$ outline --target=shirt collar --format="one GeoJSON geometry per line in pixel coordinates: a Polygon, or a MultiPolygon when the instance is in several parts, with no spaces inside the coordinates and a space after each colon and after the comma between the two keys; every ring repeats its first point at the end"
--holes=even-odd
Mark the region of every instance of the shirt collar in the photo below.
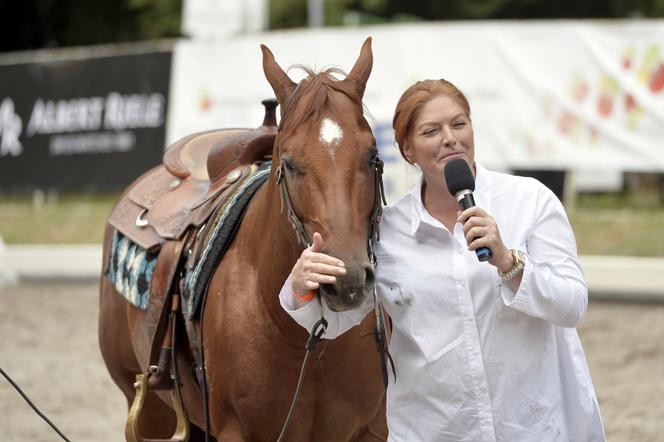
{"type": "Polygon", "coordinates": [[[493,186],[491,180],[491,172],[479,163],[480,162],[475,161],[476,175],[475,190],[473,194],[476,204],[489,214],[491,214],[492,206],[492,194],[493,186]]]}
{"type": "MultiPolygon", "coordinates": [[[[441,223],[430,215],[424,206],[422,199],[422,193],[421,191],[424,179],[421,174],[416,184],[409,190],[408,195],[411,205],[410,227],[409,232],[411,236],[414,236],[423,224],[427,224],[439,228],[443,227],[441,223]]],[[[489,171],[475,160],[476,175],[475,190],[473,194],[476,204],[490,214],[492,197],[489,171]]]]}
{"type": "Polygon", "coordinates": [[[422,196],[423,175],[420,175],[416,185],[412,187],[408,194],[411,203],[410,230],[409,232],[411,236],[414,236],[421,224],[425,215],[425,214],[430,216],[423,205],[422,196]]]}

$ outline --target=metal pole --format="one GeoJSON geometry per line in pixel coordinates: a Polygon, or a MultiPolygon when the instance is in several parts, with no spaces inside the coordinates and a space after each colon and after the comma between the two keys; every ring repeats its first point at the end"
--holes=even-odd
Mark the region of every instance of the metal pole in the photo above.
{"type": "Polygon", "coordinates": [[[308,24],[310,28],[320,27],[324,27],[324,0],[307,0],[308,16],[308,24]]]}

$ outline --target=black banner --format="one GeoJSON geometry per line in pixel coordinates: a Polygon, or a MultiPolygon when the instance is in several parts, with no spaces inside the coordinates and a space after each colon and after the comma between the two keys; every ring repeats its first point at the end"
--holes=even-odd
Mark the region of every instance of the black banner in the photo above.
{"type": "Polygon", "coordinates": [[[160,162],[164,148],[171,60],[171,52],[150,53],[78,60],[0,66],[0,192],[25,192],[37,189],[71,192],[104,192],[121,190],[142,173],[160,162]]]}
{"type": "Polygon", "coordinates": [[[535,178],[551,190],[562,203],[564,200],[564,196],[566,171],[562,170],[532,170],[518,169],[513,171],[513,175],[535,178]]]}

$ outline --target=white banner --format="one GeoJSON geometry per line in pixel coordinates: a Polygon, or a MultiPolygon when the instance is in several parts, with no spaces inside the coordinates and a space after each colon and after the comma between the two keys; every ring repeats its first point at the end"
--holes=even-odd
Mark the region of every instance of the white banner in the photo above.
{"type": "MultiPolygon", "coordinates": [[[[218,127],[256,127],[262,120],[261,100],[273,94],[262,72],[260,42],[268,45],[283,68],[299,63],[320,70],[333,65],[349,71],[366,36],[373,36],[374,65],[365,96],[370,121],[386,163],[388,193],[393,196],[411,184],[416,173],[405,166],[394,144],[391,123],[393,110],[401,93],[413,82],[427,78],[445,78],[457,85],[467,96],[470,102],[475,132],[477,158],[488,167],[499,170],[522,169],[565,169],[587,174],[596,171],[664,171],[664,21],[613,21],[461,22],[295,31],[249,35],[216,43],[181,42],[175,47],[167,139],[171,142],[191,132],[218,127]]],[[[303,75],[292,69],[291,76],[296,80],[303,75]]]]}
{"type": "Polygon", "coordinates": [[[262,31],[267,28],[268,18],[268,0],[184,0],[182,8],[182,30],[183,34],[195,39],[213,39],[230,36],[241,33],[262,31]]]}

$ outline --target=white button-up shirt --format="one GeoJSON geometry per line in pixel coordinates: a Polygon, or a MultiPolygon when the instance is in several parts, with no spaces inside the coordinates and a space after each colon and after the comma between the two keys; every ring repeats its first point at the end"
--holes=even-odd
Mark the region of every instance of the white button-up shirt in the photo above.
{"type": "MultiPolygon", "coordinates": [[[[387,417],[390,441],[410,442],[453,441],[562,441],[585,442],[605,440],[597,401],[580,341],[574,328],[587,310],[587,291],[577,256],[575,239],[563,208],[553,193],[536,180],[493,172],[477,164],[475,202],[496,220],[503,242],[507,247],[520,249],[525,254],[525,267],[518,291],[514,293],[501,279],[492,265],[478,261],[474,252],[468,250],[461,224],[456,223],[453,233],[427,212],[421,198],[421,181],[404,197],[385,208],[380,226],[380,239],[375,248],[377,259],[376,275],[378,295],[393,323],[390,350],[396,364],[397,380],[391,378],[387,393],[387,417]]],[[[325,338],[334,338],[358,323],[372,308],[372,304],[353,311],[336,313],[324,306],[324,314],[329,323],[325,338]]],[[[313,302],[295,310],[289,280],[280,293],[281,306],[300,324],[309,330],[320,316],[319,303],[313,302]]]]}

